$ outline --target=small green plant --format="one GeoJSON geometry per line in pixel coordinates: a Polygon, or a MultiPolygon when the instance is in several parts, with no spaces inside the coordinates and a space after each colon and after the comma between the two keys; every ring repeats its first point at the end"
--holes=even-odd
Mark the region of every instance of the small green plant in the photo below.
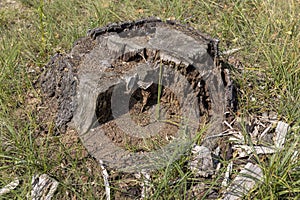
{"type": "Polygon", "coordinates": [[[156,112],[156,119],[159,120],[160,120],[160,114],[161,104],[160,100],[161,102],[162,88],[162,84],[163,68],[162,61],[160,61],[159,70],[158,85],[157,103],[156,112]]]}

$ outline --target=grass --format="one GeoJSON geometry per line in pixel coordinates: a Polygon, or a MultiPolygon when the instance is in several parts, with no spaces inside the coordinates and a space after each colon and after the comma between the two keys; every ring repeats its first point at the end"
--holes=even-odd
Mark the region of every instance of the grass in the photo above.
{"type": "MultiPolygon", "coordinates": [[[[68,52],[74,42],[80,37],[85,36],[88,29],[105,25],[109,22],[138,19],[147,16],[158,16],[163,19],[173,18],[220,39],[221,50],[243,47],[235,56],[244,65],[242,70],[233,69],[232,73],[240,89],[240,114],[245,115],[259,115],[265,112],[278,112],[278,118],[291,124],[293,128],[283,151],[271,156],[268,162],[261,164],[265,173],[264,184],[250,192],[246,198],[257,199],[300,199],[300,183],[299,160],[292,162],[293,152],[299,148],[300,105],[300,3],[296,0],[283,1],[279,0],[270,1],[256,0],[249,1],[185,0],[168,0],[139,1],[135,0],[95,1],[56,0],[38,1],[20,0],[15,3],[5,4],[0,8],[0,171],[0,188],[17,177],[22,181],[19,187],[1,198],[12,199],[24,199],[31,188],[30,184],[32,175],[36,173],[46,173],[57,179],[60,183],[55,199],[104,199],[104,190],[100,167],[94,159],[86,155],[83,147],[75,135],[57,136],[51,132],[51,121],[48,125],[50,132],[46,135],[40,135],[33,101],[40,101],[38,93],[32,86],[40,70],[56,52],[68,52]]],[[[152,181],[155,192],[149,199],[182,199],[188,187],[194,181],[184,168],[181,160],[158,172],[152,181]],[[172,180],[176,180],[172,186],[172,180]]],[[[114,192],[121,189],[116,183],[112,183],[114,192]]]]}

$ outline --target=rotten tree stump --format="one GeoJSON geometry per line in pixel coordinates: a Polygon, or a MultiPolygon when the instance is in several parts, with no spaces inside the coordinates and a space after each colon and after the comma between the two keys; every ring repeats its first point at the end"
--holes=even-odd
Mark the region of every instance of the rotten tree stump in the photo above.
{"type": "MultiPolygon", "coordinates": [[[[92,156],[113,168],[129,172],[162,167],[166,164],[176,159],[189,149],[200,129],[207,125],[205,137],[219,134],[222,130],[222,121],[232,99],[229,89],[229,78],[219,65],[218,48],[218,41],[192,28],[178,24],[172,21],[165,22],[155,18],[151,18],[138,21],[113,24],[89,31],[88,36],[77,41],[70,54],[54,56],[40,79],[42,89],[50,98],[57,110],[56,117],[56,126],[62,130],[71,121],[78,132],[83,143],[92,156]]],[[[216,144],[216,137],[211,139],[205,140],[203,145],[212,150],[216,144]]]]}

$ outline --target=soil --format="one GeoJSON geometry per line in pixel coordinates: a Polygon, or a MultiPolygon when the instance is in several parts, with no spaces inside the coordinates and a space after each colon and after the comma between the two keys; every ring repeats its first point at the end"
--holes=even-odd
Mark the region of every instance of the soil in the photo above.
{"type": "Polygon", "coordinates": [[[148,151],[157,150],[157,148],[165,145],[171,141],[175,136],[179,129],[179,125],[181,120],[179,117],[181,114],[178,100],[171,98],[175,96],[171,91],[167,89],[163,89],[161,101],[158,107],[157,100],[157,85],[153,84],[151,87],[146,90],[140,89],[136,90],[131,96],[130,107],[129,111],[131,119],[135,122],[137,126],[145,127],[151,123],[155,123],[163,127],[160,131],[154,134],[148,134],[151,136],[146,138],[135,137],[128,134],[119,128],[117,124],[112,120],[102,125],[103,130],[105,130],[105,135],[109,137],[116,145],[135,152],[142,151],[148,151]],[[158,110],[159,111],[158,116],[154,116],[158,110]],[[159,118],[163,118],[165,120],[160,120],[159,118]],[[168,101],[168,99],[172,99],[172,101],[168,101]]]}

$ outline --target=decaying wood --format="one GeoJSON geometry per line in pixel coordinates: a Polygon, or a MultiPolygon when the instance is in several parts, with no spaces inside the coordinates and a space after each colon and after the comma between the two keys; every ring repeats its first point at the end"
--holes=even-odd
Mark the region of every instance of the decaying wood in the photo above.
{"type": "Polygon", "coordinates": [[[207,148],[203,146],[201,146],[195,145],[192,149],[192,157],[189,162],[189,167],[193,173],[195,173],[197,176],[208,177],[208,176],[213,174],[214,170],[212,155],[211,151],[207,148]]]}
{"type": "MultiPolygon", "coordinates": [[[[182,150],[178,155],[182,154],[191,144],[187,140],[194,137],[202,122],[210,125],[205,136],[210,139],[204,140],[202,145],[211,150],[215,148],[218,137],[210,137],[222,132],[222,122],[226,111],[235,104],[234,89],[229,73],[219,65],[218,41],[190,27],[171,21],[164,22],[156,18],[149,18],[141,20],[110,24],[104,27],[90,30],[88,36],[77,41],[69,54],[65,55],[56,55],[46,67],[40,79],[41,87],[46,95],[44,102],[56,111],[56,128],[63,131],[71,120],[77,130],[84,144],[92,156],[114,168],[132,170],[156,166],[161,167],[166,160],[175,159],[170,155],[179,145],[182,150]],[[131,124],[125,117],[130,117],[128,107],[132,109],[137,108],[137,113],[146,115],[152,112],[158,92],[159,84],[163,84],[161,98],[168,100],[160,102],[161,113],[166,113],[166,121],[175,121],[169,117],[177,115],[189,120],[176,121],[172,123],[188,127],[186,136],[179,139],[177,135],[180,131],[177,127],[150,119],[149,122],[140,120],[143,127],[134,126],[122,128],[120,124],[131,124]],[[176,138],[172,140],[164,140],[165,146],[158,152],[150,152],[132,153],[124,149],[126,141],[130,141],[132,146],[145,141],[145,134],[154,135],[156,130],[160,130],[159,136],[166,134],[168,138],[176,138]],[[114,103],[114,98],[123,102],[114,103]],[[168,126],[161,130],[162,126],[168,126]],[[136,168],[131,167],[133,163],[136,168]]],[[[149,138],[150,142],[154,140],[153,136],[149,138]]]]}
{"type": "Polygon", "coordinates": [[[289,125],[287,123],[280,121],[279,121],[277,126],[276,129],[276,136],[274,141],[275,145],[275,147],[279,148],[279,149],[283,148],[286,136],[287,133],[289,129],[289,125]]]}
{"type": "Polygon", "coordinates": [[[51,200],[54,194],[57,189],[59,183],[57,181],[50,177],[46,174],[43,174],[39,175],[34,175],[32,179],[32,188],[31,192],[30,199],[35,200],[51,200]]]}
{"type": "Polygon", "coordinates": [[[20,183],[21,182],[17,179],[15,179],[15,180],[11,182],[2,188],[0,190],[0,196],[1,196],[10,192],[16,188],[20,183]]]}
{"type": "Polygon", "coordinates": [[[243,169],[240,172],[233,180],[222,199],[225,200],[235,200],[242,199],[255,185],[260,183],[262,181],[263,173],[262,169],[257,165],[251,163],[247,163],[243,169]]]}

